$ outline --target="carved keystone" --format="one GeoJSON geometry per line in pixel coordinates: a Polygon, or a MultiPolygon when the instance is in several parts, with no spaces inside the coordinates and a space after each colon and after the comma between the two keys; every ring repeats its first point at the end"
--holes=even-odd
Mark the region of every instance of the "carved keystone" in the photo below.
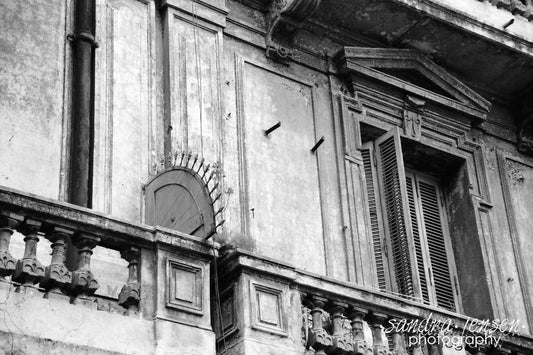
{"type": "Polygon", "coordinates": [[[74,231],[70,229],[56,226],[46,236],[47,239],[51,241],[52,256],[50,265],[45,268],[45,274],[40,284],[47,292],[44,298],[48,298],[51,293],[59,294],[63,291],[66,291],[67,287],[71,284],[72,278],[72,274],[65,265],[66,251],[68,240],[73,237],[74,231]]]}
{"type": "Polygon", "coordinates": [[[13,275],[13,280],[22,284],[23,287],[32,286],[39,282],[44,275],[45,267],[36,259],[37,244],[39,240],[38,233],[41,228],[41,222],[29,219],[27,219],[21,226],[21,231],[25,236],[24,240],[25,244],[25,249],[23,259],[18,260],[15,271],[13,275]]]}
{"type": "Polygon", "coordinates": [[[403,113],[403,127],[405,135],[412,139],[419,141],[421,137],[422,124],[424,113],[425,101],[415,97],[407,95],[405,101],[403,113]]]}
{"type": "Polygon", "coordinates": [[[90,269],[90,260],[93,253],[92,249],[94,249],[100,240],[100,238],[81,233],[73,238],[73,243],[79,250],[79,258],[78,269],[72,273],[72,277],[71,290],[74,296],[81,298],[85,298],[89,295],[93,294],[99,287],[97,280],[94,277],[90,269]]]}
{"type": "Polygon", "coordinates": [[[16,259],[13,258],[9,251],[9,248],[11,237],[14,231],[23,220],[23,216],[9,212],[1,211],[0,214],[0,276],[4,277],[12,275],[15,270],[16,264],[16,259]]]}
{"type": "Polygon", "coordinates": [[[127,309],[127,315],[132,314],[139,310],[140,296],[140,278],[138,264],[139,264],[140,252],[138,248],[131,247],[121,251],[121,255],[128,263],[129,275],[128,280],[126,285],[124,285],[119,295],[118,304],[127,309]]]}

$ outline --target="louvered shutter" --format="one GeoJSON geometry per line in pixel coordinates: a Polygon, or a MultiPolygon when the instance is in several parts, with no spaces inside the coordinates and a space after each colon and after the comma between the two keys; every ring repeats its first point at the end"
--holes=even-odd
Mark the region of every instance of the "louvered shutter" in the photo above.
{"type": "Polygon", "coordinates": [[[409,210],[406,185],[406,181],[399,133],[397,127],[376,139],[376,154],[378,162],[378,174],[380,189],[383,195],[385,224],[385,231],[390,240],[392,259],[395,273],[396,291],[404,295],[420,297],[415,291],[420,289],[417,278],[412,275],[416,267],[414,255],[414,247],[412,237],[411,222],[409,218],[409,210]]]}
{"type": "Polygon", "coordinates": [[[418,183],[418,191],[420,198],[420,204],[422,221],[421,225],[423,229],[426,238],[429,257],[429,263],[431,270],[431,278],[434,290],[435,299],[438,306],[454,311],[456,309],[455,304],[454,289],[451,279],[449,259],[449,254],[447,250],[443,221],[443,211],[440,202],[438,186],[434,182],[423,179],[417,179],[418,183]]]}
{"type": "Polygon", "coordinates": [[[386,267],[379,211],[378,192],[376,189],[377,182],[374,168],[373,145],[372,141],[363,145],[361,152],[363,162],[365,177],[367,195],[369,211],[370,226],[375,258],[378,286],[382,290],[387,290],[386,267]]]}
{"type": "Polygon", "coordinates": [[[427,255],[425,240],[423,235],[420,230],[419,225],[420,220],[419,213],[420,213],[419,200],[416,188],[416,181],[414,175],[406,172],[406,183],[409,206],[409,213],[411,221],[413,239],[414,247],[415,247],[416,269],[420,285],[420,292],[423,302],[430,303],[430,294],[428,289],[427,270],[427,266],[424,255],[427,255]]]}

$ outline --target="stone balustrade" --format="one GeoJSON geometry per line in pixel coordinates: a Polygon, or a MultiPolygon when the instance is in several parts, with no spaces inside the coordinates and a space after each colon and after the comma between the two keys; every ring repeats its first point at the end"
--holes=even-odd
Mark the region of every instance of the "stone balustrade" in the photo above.
{"type": "MultiPolygon", "coordinates": [[[[91,301],[87,298],[94,294],[99,287],[98,282],[91,271],[91,258],[94,248],[105,240],[105,235],[100,237],[92,233],[87,233],[84,227],[75,221],[61,222],[41,216],[30,209],[18,210],[14,212],[12,207],[0,205],[0,254],[2,258],[0,264],[0,274],[4,278],[0,280],[3,284],[10,283],[15,286],[18,292],[35,292],[42,291],[45,298],[68,296],[73,304],[82,301],[91,301]],[[36,253],[39,240],[43,237],[51,241],[51,257],[50,264],[45,267],[37,259],[36,253]],[[10,253],[10,243],[15,230],[23,235],[25,245],[24,256],[16,261],[10,253]],[[74,246],[77,250],[77,268],[70,272],[65,264],[68,245],[74,246]]],[[[139,307],[140,297],[140,280],[137,266],[139,257],[139,249],[124,242],[119,248],[123,256],[129,263],[129,278],[119,294],[119,304],[128,310],[128,314],[139,307]]]]}
{"type": "Polygon", "coordinates": [[[371,288],[302,270],[282,261],[269,258],[241,249],[226,249],[218,265],[221,287],[221,314],[220,327],[217,331],[221,348],[230,349],[242,343],[257,347],[261,343],[261,353],[276,353],[275,346],[263,340],[275,336],[290,354],[396,355],[524,355],[533,353],[533,337],[528,335],[527,324],[523,320],[503,319],[497,322],[490,319],[477,319],[371,288]],[[302,342],[296,341],[301,336],[302,342]]]}
{"type": "Polygon", "coordinates": [[[462,326],[462,320],[451,317],[446,321],[442,319],[419,318],[403,315],[395,309],[389,309],[375,305],[364,305],[359,302],[347,299],[341,300],[338,296],[330,297],[315,293],[302,293],[302,303],[304,323],[304,341],[308,354],[313,353],[317,355],[334,354],[357,355],[443,355],[443,348],[458,351],[453,353],[471,355],[487,355],[526,354],[527,352],[516,351],[512,345],[490,344],[491,340],[501,339],[506,336],[497,332],[492,333],[473,332],[462,326]],[[471,346],[464,341],[468,335],[486,343],[481,346],[471,346]],[[408,331],[398,331],[409,327],[408,331]]]}
{"type": "Polygon", "coordinates": [[[502,8],[509,11],[514,15],[518,15],[524,17],[529,21],[533,20],[533,0],[477,0],[483,2],[488,2],[497,7],[502,8]]]}
{"type": "MultiPolygon", "coordinates": [[[[179,261],[181,257],[171,251],[207,255],[212,255],[212,247],[196,237],[188,236],[178,232],[122,221],[88,209],[56,201],[44,199],[5,188],[0,188],[0,290],[7,290],[26,294],[47,299],[53,298],[76,304],[83,304],[92,308],[97,308],[96,299],[101,296],[94,295],[101,285],[91,269],[91,260],[96,246],[118,251],[127,264],[124,269],[124,284],[114,303],[113,313],[122,307],[125,315],[138,314],[141,307],[141,251],[151,253],[161,247],[169,251],[169,256],[179,261]],[[43,266],[44,260],[37,259],[37,251],[44,238],[51,242],[49,263],[43,266]],[[20,238],[19,245],[24,242],[24,254],[19,260],[12,256],[14,238],[20,238]]],[[[147,276],[152,279],[155,265],[145,265],[147,276]]]]}

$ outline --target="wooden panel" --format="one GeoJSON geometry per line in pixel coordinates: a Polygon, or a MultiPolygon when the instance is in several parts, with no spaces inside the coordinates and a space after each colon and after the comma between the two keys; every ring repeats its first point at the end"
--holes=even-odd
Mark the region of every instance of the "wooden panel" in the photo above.
{"type": "Polygon", "coordinates": [[[174,10],[169,10],[168,27],[168,48],[170,100],[170,125],[171,147],[172,151],[191,151],[200,155],[210,161],[215,162],[219,160],[219,122],[221,117],[220,104],[219,74],[220,68],[219,62],[221,33],[219,28],[208,24],[194,16],[190,17],[174,10]]]}
{"type": "Polygon", "coordinates": [[[151,152],[152,138],[151,132],[152,116],[152,100],[151,79],[153,67],[152,59],[153,3],[147,1],[127,0],[101,0],[98,4],[97,36],[101,42],[96,58],[95,101],[95,123],[94,204],[95,209],[135,221],[141,221],[141,210],[142,184],[147,181],[151,164],[150,157],[157,154],[151,152]]]}
{"type": "MultiPolygon", "coordinates": [[[[443,214],[443,210],[439,195],[440,191],[438,186],[432,181],[422,179],[417,177],[417,192],[419,200],[421,223],[427,245],[430,270],[431,270],[429,279],[434,289],[436,305],[454,311],[456,308],[454,290],[451,277],[450,267],[453,263],[448,260],[451,258],[451,253],[445,226],[447,220],[443,214]]],[[[424,277],[420,275],[421,281],[424,277]]]]}
{"type": "Polygon", "coordinates": [[[405,169],[404,169],[400,139],[398,129],[396,128],[376,139],[376,154],[378,158],[378,174],[380,185],[384,198],[384,208],[386,232],[390,236],[392,256],[396,278],[397,291],[402,294],[419,297],[418,279],[413,276],[413,271],[416,270],[415,257],[411,256],[414,251],[411,224],[408,212],[408,201],[406,187],[405,169]]]}
{"type": "Polygon", "coordinates": [[[385,252],[386,247],[383,235],[383,229],[381,215],[381,208],[380,195],[378,189],[378,185],[374,161],[374,156],[373,145],[370,141],[370,144],[365,145],[361,151],[365,176],[366,189],[368,202],[368,209],[370,221],[370,229],[374,250],[374,255],[378,285],[380,290],[390,290],[388,276],[388,267],[385,252]]]}
{"type": "Polygon", "coordinates": [[[427,240],[423,234],[421,234],[419,226],[420,220],[420,212],[419,199],[416,188],[416,182],[413,174],[406,173],[406,183],[409,206],[409,214],[412,228],[413,240],[415,251],[414,255],[416,258],[416,263],[418,276],[420,283],[421,295],[422,301],[429,303],[430,299],[428,287],[432,282],[426,279],[428,278],[427,265],[424,261],[424,255],[427,255],[427,240]]]}
{"type": "Polygon", "coordinates": [[[371,172],[372,167],[365,163],[365,158],[373,162],[373,146],[366,144],[366,156],[362,156],[361,145],[361,130],[360,123],[365,117],[361,109],[359,100],[345,96],[341,96],[342,133],[344,137],[341,159],[339,163],[339,171],[344,177],[341,181],[341,186],[342,209],[345,227],[345,241],[350,280],[366,286],[380,288],[384,287],[383,271],[387,269],[385,263],[381,264],[380,255],[384,252],[380,249],[376,255],[376,248],[382,249],[381,244],[381,234],[379,225],[382,221],[379,215],[373,214],[374,210],[369,210],[380,205],[375,195],[377,182],[371,172]]]}
{"type": "Polygon", "coordinates": [[[183,168],[173,168],[175,169],[165,171],[153,179],[145,186],[146,212],[146,216],[145,223],[150,225],[159,226],[176,230],[203,238],[213,230],[215,221],[214,212],[208,192],[202,180],[192,172],[183,168]]]}

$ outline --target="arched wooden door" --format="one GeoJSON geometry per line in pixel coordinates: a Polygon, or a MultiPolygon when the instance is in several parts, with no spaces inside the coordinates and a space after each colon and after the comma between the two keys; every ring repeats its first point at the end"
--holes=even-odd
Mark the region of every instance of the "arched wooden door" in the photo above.
{"type": "Polygon", "coordinates": [[[145,187],[146,201],[146,223],[150,225],[155,225],[179,231],[185,233],[201,237],[205,237],[214,229],[215,225],[214,211],[211,199],[207,188],[202,179],[197,175],[195,171],[182,167],[178,167],[161,173],[152,179],[145,187]]]}

